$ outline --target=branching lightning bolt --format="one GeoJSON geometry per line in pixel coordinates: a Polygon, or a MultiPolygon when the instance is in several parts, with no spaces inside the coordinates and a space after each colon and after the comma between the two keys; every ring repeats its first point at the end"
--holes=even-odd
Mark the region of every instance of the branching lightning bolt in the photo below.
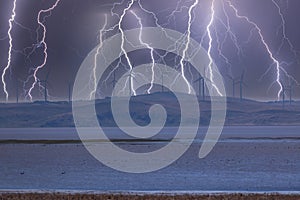
{"type": "Polygon", "coordinates": [[[181,59],[180,58],[181,73],[182,77],[187,84],[188,86],[188,93],[190,94],[192,90],[191,87],[191,86],[185,75],[185,73],[184,60],[185,60],[187,56],[187,52],[190,44],[191,36],[191,28],[193,20],[192,13],[195,7],[199,4],[199,0],[195,0],[195,2],[189,7],[188,14],[188,21],[187,36],[187,41],[185,47],[183,51],[183,55],[181,59]]]}
{"type": "MultiPolygon", "coordinates": [[[[279,53],[282,49],[282,48],[286,42],[287,43],[290,49],[290,50],[294,55],[295,59],[297,59],[297,56],[299,52],[297,51],[288,37],[286,31],[286,22],[282,10],[278,4],[275,0],[272,0],[272,2],[276,7],[281,20],[280,28],[282,29],[282,38],[281,43],[278,49],[277,53],[279,53]]],[[[281,68],[281,69],[287,78],[288,76],[289,81],[293,81],[294,82],[298,85],[299,85],[299,83],[293,76],[289,75],[287,71],[283,68],[281,68]]]]}
{"type": "MultiPolygon", "coordinates": [[[[276,78],[270,87],[274,86],[275,83],[278,88],[277,98],[279,99],[283,91],[283,79],[286,78],[298,84],[297,80],[289,74],[285,68],[289,65],[287,62],[282,62],[277,58],[279,53],[284,49],[285,45],[289,46],[289,50],[297,60],[299,54],[288,37],[284,13],[279,4],[276,0],[269,0],[277,9],[278,14],[280,18],[280,25],[276,34],[280,34],[281,40],[277,51],[273,52],[265,38],[263,31],[256,22],[249,17],[241,14],[235,5],[229,0],[211,0],[209,20],[205,25],[203,29],[204,33],[200,34],[201,38],[200,44],[207,39],[207,51],[209,62],[207,69],[207,77],[213,89],[221,96],[223,95],[215,83],[215,73],[213,68],[214,60],[213,53],[216,47],[217,56],[230,67],[230,75],[233,63],[225,51],[224,48],[228,41],[232,42],[237,51],[236,53],[240,60],[243,55],[243,47],[240,43],[238,35],[233,32],[230,16],[233,10],[233,16],[246,22],[251,28],[250,35],[246,43],[250,42],[250,38],[255,34],[258,34],[258,38],[266,51],[271,64],[268,69],[263,75],[262,78],[273,69],[276,71],[276,78]],[[221,9],[216,9],[216,3],[221,3],[221,9]],[[224,33],[219,31],[224,29],[224,33]],[[222,12],[220,16],[218,12],[222,12]]],[[[124,18],[128,12],[132,13],[137,20],[140,29],[139,40],[141,45],[150,50],[151,58],[151,66],[152,74],[150,87],[146,90],[149,95],[153,89],[153,83],[156,76],[155,62],[166,62],[166,55],[160,55],[143,37],[143,18],[131,9],[136,3],[142,11],[153,16],[154,20],[155,26],[163,30],[165,26],[171,26],[171,20],[175,21],[175,15],[187,10],[187,28],[185,33],[181,38],[174,42],[174,46],[168,48],[182,49],[182,57],[178,56],[175,59],[176,66],[187,85],[187,91],[190,95],[192,88],[187,77],[194,77],[191,68],[185,63],[190,60],[188,52],[190,47],[192,31],[192,25],[195,20],[195,12],[196,8],[199,4],[199,0],[178,1],[175,9],[171,14],[166,16],[167,24],[160,25],[158,15],[154,12],[146,9],[142,4],[142,0],[121,0],[121,2],[114,3],[111,12],[112,16],[117,16],[118,20],[111,28],[107,29],[108,22],[107,15],[105,15],[105,22],[100,31],[100,42],[94,57],[93,73],[91,74],[92,90],[90,94],[90,100],[94,96],[97,91],[96,74],[97,64],[97,58],[101,52],[104,34],[110,31],[117,31],[121,33],[121,53],[119,63],[125,67],[129,74],[124,89],[129,85],[133,95],[137,95],[133,86],[134,78],[138,74],[133,74],[133,65],[125,48],[126,44],[130,44],[126,37],[124,27],[124,18]],[[123,6],[121,14],[114,11],[118,6],[123,6]],[[126,64],[122,62],[123,58],[126,60],[126,64]],[[160,58],[155,60],[154,55],[160,58]],[[189,70],[190,75],[185,71],[189,70]]],[[[9,94],[7,90],[7,85],[5,79],[7,72],[11,67],[12,58],[12,54],[16,52],[26,55],[28,59],[34,51],[39,48],[43,48],[43,63],[32,70],[26,82],[31,84],[30,80],[35,79],[30,88],[26,92],[26,96],[32,101],[32,93],[36,86],[40,85],[42,87],[41,83],[38,77],[38,72],[47,65],[48,53],[48,47],[46,41],[47,30],[45,25],[46,17],[51,15],[51,11],[55,9],[61,0],[57,0],[50,8],[39,11],[37,19],[39,26],[36,31],[37,35],[37,39],[36,44],[21,51],[17,51],[13,49],[13,38],[11,34],[14,24],[19,26],[29,31],[29,29],[15,21],[16,13],[16,4],[17,0],[14,0],[12,12],[9,22],[9,29],[5,38],[0,38],[0,40],[9,38],[9,47],[7,64],[3,71],[2,76],[3,89],[6,96],[6,101],[8,101],[9,94]],[[40,33],[42,31],[42,38],[40,39],[40,33]],[[28,54],[28,49],[32,50],[28,54]]],[[[177,30],[176,23],[174,23],[175,29],[177,30]]],[[[106,80],[110,77],[111,72],[106,80]]],[[[176,80],[172,83],[175,84],[176,80]]]]}
{"type": "MultiPolygon", "coordinates": [[[[149,14],[154,18],[154,22],[156,26],[156,27],[160,28],[165,35],[167,37],[172,40],[174,40],[174,45],[173,47],[169,47],[169,50],[174,49],[172,50],[181,49],[183,45],[183,47],[186,55],[189,46],[191,35],[191,26],[193,22],[192,12],[193,12],[195,8],[199,3],[199,1],[193,1],[194,3],[190,7],[185,5],[181,7],[178,5],[182,2],[181,1],[177,3],[176,8],[171,14],[167,16],[169,24],[171,17],[175,19],[174,13],[180,13],[185,9],[187,9],[190,17],[188,23],[189,30],[188,34],[184,34],[181,38],[175,41],[172,37],[168,35],[164,29],[158,22],[159,20],[155,13],[144,8],[140,0],[138,2],[140,7],[145,13],[149,14]]],[[[189,82],[187,80],[185,75],[184,64],[183,66],[185,58],[187,55],[183,56],[185,57],[180,57],[179,61],[181,61],[180,65],[180,69],[183,70],[182,76],[187,84],[189,92],[191,92],[191,86],[189,82]]],[[[163,63],[166,64],[164,59],[168,52],[167,52],[163,55],[156,54],[160,57],[158,61],[163,63]]],[[[174,85],[180,75],[175,77],[173,83],[172,81],[171,85],[174,85]]],[[[167,27],[168,24],[163,24],[167,27]]],[[[175,59],[177,59],[177,55],[175,59]]],[[[179,56],[179,51],[178,54],[179,56]]]]}
{"type": "Polygon", "coordinates": [[[211,9],[211,15],[210,20],[208,24],[206,29],[209,40],[208,54],[209,60],[208,71],[209,69],[209,75],[212,86],[220,96],[224,96],[223,95],[215,84],[214,82],[213,67],[212,69],[213,64],[212,51],[212,42],[213,40],[211,30],[214,20],[215,12],[214,8],[214,4],[215,0],[212,0],[211,6],[210,11],[211,9]]]}
{"type": "Polygon", "coordinates": [[[280,45],[278,49],[278,53],[280,52],[282,48],[285,43],[285,42],[289,45],[290,49],[290,51],[295,55],[293,56],[297,57],[297,52],[294,47],[292,43],[288,37],[287,38],[286,27],[286,23],[283,12],[282,11],[282,10],[278,4],[275,0],[271,0],[272,2],[276,7],[281,20],[280,28],[282,29],[282,35],[283,37],[280,45]]]}
{"type": "Polygon", "coordinates": [[[100,41],[94,57],[94,58],[93,75],[92,73],[93,77],[93,87],[94,87],[90,95],[90,100],[92,100],[93,96],[93,94],[94,96],[97,90],[97,79],[96,72],[98,63],[97,60],[99,54],[103,44],[103,35],[105,31],[105,29],[107,25],[107,16],[105,13],[105,19],[104,24],[100,31],[99,41],[100,39],[100,41]]]}
{"type": "Polygon", "coordinates": [[[144,42],[142,37],[143,27],[142,20],[135,12],[131,10],[131,12],[137,19],[140,27],[139,40],[141,44],[149,49],[150,49],[151,59],[151,71],[152,69],[151,83],[149,89],[147,91],[148,94],[150,94],[154,84],[155,72],[155,68],[154,70],[155,65],[154,52],[154,48],[149,45],[148,43],[144,42]]]}
{"type": "Polygon", "coordinates": [[[132,77],[133,66],[130,60],[126,50],[125,49],[124,44],[125,46],[125,37],[124,30],[122,28],[122,24],[125,14],[126,16],[127,11],[129,11],[131,7],[132,7],[135,2],[135,0],[130,0],[130,1],[128,5],[123,11],[123,12],[120,17],[120,19],[118,23],[118,28],[122,36],[121,47],[122,52],[124,55],[126,59],[130,69],[129,72],[130,76],[127,78],[131,80],[128,82],[132,83],[130,84],[131,90],[132,91],[134,96],[136,96],[136,91],[134,90],[133,83],[133,75],[132,77]]]}
{"type": "Polygon", "coordinates": [[[8,31],[9,43],[8,57],[8,61],[6,66],[3,71],[2,76],[3,89],[6,96],[6,101],[8,101],[9,94],[7,90],[7,86],[5,80],[6,71],[8,70],[11,64],[12,55],[13,39],[11,34],[13,23],[15,19],[16,13],[16,0],[13,1],[13,6],[11,18],[9,20],[9,27],[8,31]]]}
{"type": "Polygon", "coordinates": [[[269,56],[273,63],[272,65],[275,65],[276,71],[276,79],[275,83],[277,83],[279,87],[279,90],[277,94],[278,100],[283,90],[283,86],[281,82],[281,76],[280,71],[282,70],[282,66],[281,68],[280,63],[274,56],[263,36],[262,31],[255,22],[251,21],[248,17],[241,15],[239,13],[236,7],[229,1],[227,1],[229,5],[233,10],[237,18],[242,19],[246,21],[250,24],[256,29],[261,41],[266,49],[269,56]]]}
{"type": "Polygon", "coordinates": [[[225,33],[222,42],[220,39],[218,35],[217,27],[215,27],[215,31],[216,39],[217,46],[218,56],[225,61],[226,64],[229,68],[229,76],[233,77],[232,69],[232,65],[229,59],[230,58],[227,58],[223,52],[223,48],[225,43],[228,39],[230,39],[237,50],[237,55],[240,57],[242,54],[242,49],[238,43],[238,40],[236,35],[231,29],[231,24],[229,16],[225,8],[225,6],[224,1],[221,1],[222,5],[222,11],[225,17],[225,21],[219,17],[215,16],[215,17],[225,29],[225,33]]]}
{"type": "Polygon", "coordinates": [[[42,64],[35,68],[33,75],[34,79],[34,81],[27,94],[32,102],[33,99],[32,94],[32,92],[36,85],[39,79],[38,79],[37,75],[38,71],[44,67],[46,65],[48,57],[48,51],[47,53],[48,47],[46,41],[45,42],[47,30],[45,25],[44,24],[42,20],[41,22],[41,16],[42,14],[50,12],[56,8],[60,1],[61,0],[56,0],[56,2],[49,8],[44,10],[44,9],[39,11],[37,19],[39,25],[42,27],[43,31],[43,35],[41,40],[40,43],[41,44],[44,46],[44,52],[43,50],[44,55],[44,59],[42,64]]]}

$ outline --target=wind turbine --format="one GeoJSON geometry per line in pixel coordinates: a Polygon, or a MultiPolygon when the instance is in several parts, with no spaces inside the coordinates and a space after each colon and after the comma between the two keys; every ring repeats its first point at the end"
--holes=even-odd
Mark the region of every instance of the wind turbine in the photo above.
{"type": "Polygon", "coordinates": [[[286,92],[289,92],[289,102],[291,106],[292,103],[292,98],[293,84],[288,85],[290,86],[285,86],[281,81],[282,89],[282,97],[283,109],[285,106],[285,98],[286,92]]]}
{"type": "Polygon", "coordinates": [[[49,70],[48,72],[45,79],[43,80],[38,80],[38,83],[43,84],[44,84],[44,98],[45,104],[48,100],[47,101],[48,93],[47,87],[48,83],[48,80],[50,72],[49,70]]]}
{"type": "Polygon", "coordinates": [[[19,87],[18,89],[19,83],[18,85],[19,82],[17,78],[16,80],[16,87],[15,85],[16,89],[16,103],[19,103],[19,87]]]}
{"type": "Polygon", "coordinates": [[[71,103],[72,87],[71,82],[69,82],[68,85],[68,102],[71,103]]]}
{"type": "Polygon", "coordinates": [[[286,89],[285,85],[281,82],[282,88],[282,93],[281,91],[282,99],[282,104],[284,110],[285,107],[285,97],[286,89]]]}
{"type": "Polygon", "coordinates": [[[164,73],[162,71],[161,78],[162,82],[161,87],[162,93],[164,93],[164,73]]]}
{"type": "Polygon", "coordinates": [[[290,91],[289,92],[289,98],[290,106],[292,104],[292,100],[293,90],[293,85],[294,87],[293,83],[290,83],[286,90],[290,91]]]}
{"type": "Polygon", "coordinates": [[[114,89],[117,82],[116,77],[115,70],[113,73],[113,80],[111,82],[113,86],[113,90],[114,89]]]}
{"type": "Polygon", "coordinates": [[[234,99],[235,95],[235,86],[238,82],[238,79],[237,78],[233,78],[231,75],[227,75],[228,77],[232,82],[232,96],[234,99]]]}
{"type": "Polygon", "coordinates": [[[205,81],[204,83],[205,79],[200,75],[199,74],[199,78],[194,81],[194,83],[198,82],[199,84],[199,97],[201,94],[202,98],[203,102],[205,99],[205,81]]]}
{"type": "Polygon", "coordinates": [[[244,82],[244,77],[245,71],[244,69],[242,73],[239,81],[234,84],[239,84],[240,94],[240,101],[243,101],[243,86],[247,86],[244,82]]]}
{"type": "Polygon", "coordinates": [[[132,96],[132,89],[133,85],[132,80],[135,79],[133,80],[137,81],[135,77],[132,73],[131,70],[130,72],[127,76],[129,80],[129,96],[132,96]]]}

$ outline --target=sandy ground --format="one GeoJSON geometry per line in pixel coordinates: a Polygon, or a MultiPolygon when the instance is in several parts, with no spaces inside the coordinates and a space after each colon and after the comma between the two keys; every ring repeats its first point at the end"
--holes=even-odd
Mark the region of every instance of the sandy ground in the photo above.
{"type": "MultiPolygon", "coordinates": [[[[0,144],[0,189],[11,189],[82,190],[117,191],[300,191],[300,140],[229,140],[227,141],[219,142],[212,152],[206,158],[202,159],[197,158],[200,144],[196,143],[177,161],[167,168],[152,173],[142,174],[130,174],[118,172],[105,166],[96,160],[87,152],[82,144],[0,144]]],[[[120,143],[121,147],[137,151],[160,146],[160,143],[120,143]]]]}
{"type": "MultiPolygon", "coordinates": [[[[0,129],[0,199],[300,199],[300,196],[288,195],[286,194],[300,194],[300,146],[299,127],[226,127],[219,141],[211,153],[203,159],[199,159],[198,155],[201,143],[200,135],[190,148],[181,158],[171,165],[156,172],[141,174],[129,174],[116,171],[105,166],[91,156],[80,142],[73,129],[42,129],[36,129],[17,130],[11,129],[0,129]],[[145,195],[116,195],[121,192],[141,192],[145,195]],[[216,192],[226,192],[227,195],[207,196],[216,192]],[[73,191],[72,194],[58,194],[58,192],[73,191]],[[166,193],[169,195],[152,195],[155,193],[166,193]],[[96,191],[102,193],[93,194],[88,191],[96,191]],[[11,192],[27,191],[21,194],[11,192]],[[253,196],[248,193],[261,193],[253,196]],[[269,195],[275,192],[282,195],[269,195]],[[243,193],[243,195],[238,194],[227,194],[229,193],[243,193]],[[51,193],[42,193],[49,190],[51,193]],[[192,195],[179,195],[188,193],[192,195]],[[80,191],[82,194],[74,194],[80,191]],[[174,198],[173,194],[178,194],[174,198]],[[40,194],[32,194],[36,192],[40,194]]],[[[143,152],[157,149],[166,144],[166,142],[143,141],[127,142],[116,143],[122,148],[137,152],[143,152]]],[[[113,139],[122,139],[119,133],[114,129],[110,129],[113,139]]],[[[157,139],[166,139],[173,134],[167,134],[157,139]]],[[[168,128],[167,133],[173,130],[168,128]]]]}

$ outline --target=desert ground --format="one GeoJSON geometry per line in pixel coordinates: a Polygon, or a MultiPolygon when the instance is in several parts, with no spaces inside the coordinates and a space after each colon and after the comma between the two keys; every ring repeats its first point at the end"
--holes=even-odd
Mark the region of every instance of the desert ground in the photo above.
{"type": "MultiPolygon", "coordinates": [[[[67,129],[51,129],[41,135],[38,131],[29,130],[32,134],[23,137],[23,141],[17,139],[23,131],[14,131],[17,135],[8,134],[7,130],[1,130],[0,139],[0,186],[2,193],[26,190],[29,194],[31,190],[56,192],[73,191],[94,191],[112,194],[131,191],[143,192],[149,194],[156,192],[161,193],[172,192],[197,194],[221,192],[240,193],[265,193],[296,194],[300,192],[300,140],[297,134],[300,127],[247,127],[226,127],[220,140],[209,155],[201,160],[197,157],[202,142],[201,137],[196,140],[185,154],[178,160],[169,166],[156,172],[141,174],[130,174],[117,171],[105,166],[88,153],[84,146],[72,132],[68,133],[67,129]]],[[[140,152],[154,148],[159,148],[168,142],[164,140],[146,141],[130,141],[126,140],[116,140],[116,144],[125,149],[140,152]]],[[[115,132],[114,139],[120,137],[115,132]]]]}
{"type": "Polygon", "coordinates": [[[33,193],[31,194],[0,194],[0,199],[20,200],[37,200],[41,199],[48,200],[60,200],[58,199],[67,200],[92,200],[96,199],[111,200],[159,200],[209,200],[263,200],[267,199],[278,200],[298,200],[300,196],[294,195],[267,194],[251,194],[247,195],[243,194],[232,194],[204,195],[137,195],[115,194],[65,194],[59,193],[55,194],[47,193],[33,193]]]}

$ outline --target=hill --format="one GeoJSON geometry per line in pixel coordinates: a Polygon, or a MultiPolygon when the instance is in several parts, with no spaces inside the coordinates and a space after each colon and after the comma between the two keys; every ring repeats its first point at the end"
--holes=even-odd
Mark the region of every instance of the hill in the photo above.
{"type": "MultiPolygon", "coordinates": [[[[47,127],[74,127],[72,112],[72,104],[65,102],[34,102],[32,103],[6,104],[4,103],[0,104],[0,128],[47,127]]],[[[292,104],[286,103],[285,109],[280,102],[261,102],[250,100],[246,100],[240,101],[239,99],[227,98],[227,115],[225,125],[229,126],[246,125],[250,126],[295,125],[300,125],[300,102],[292,102],[292,104]]],[[[156,104],[160,104],[164,106],[168,114],[166,126],[177,126],[180,121],[180,108],[179,103],[172,93],[155,93],[148,95],[141,95],[131,98],[130,105],[130,112],[133,120],[140,125],[145,125],[149,123],[150,119],[148,115],[148,111],[151,105],[156,104]]],[[[96,110],[99,121],[102,126],[111,127],[116,126],[112,116],[110,104],[110,98],[96,100],[96,110]]],[[[209,124],[210,118],[210,113],[211,105],[209,100],[203,101],[199,101],[201,113],[200,125],[205,126],[209,124]]]]}

